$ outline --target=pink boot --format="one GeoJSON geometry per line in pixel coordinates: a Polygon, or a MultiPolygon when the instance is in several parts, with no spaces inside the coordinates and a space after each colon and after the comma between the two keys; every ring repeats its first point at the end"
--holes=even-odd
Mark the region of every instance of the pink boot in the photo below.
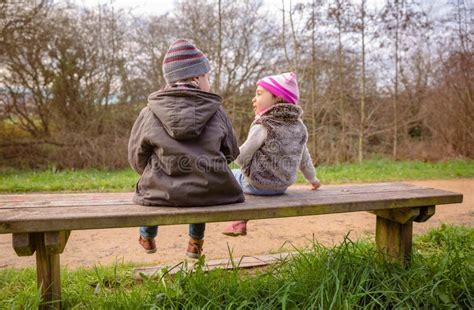
{"type": "Polygon", "coordinates": [[[239,236],[243,236],[247,234],[247,221],[243,220],[241,221],[236,221],[230,224],[222,233],[228,236],[235,236],[233,237],[239,236]]]}

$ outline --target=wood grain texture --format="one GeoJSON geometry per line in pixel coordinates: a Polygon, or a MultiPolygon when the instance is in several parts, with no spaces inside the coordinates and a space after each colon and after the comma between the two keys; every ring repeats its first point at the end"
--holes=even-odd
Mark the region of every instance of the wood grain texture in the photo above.
{"type": "Polygon", "coordinates": [[[70,235],[70,231],[57,231],[53,232],[45,232],[44,235],[44,241],[46,249],[48,254],[60,254],[63,252],[66,245],[68,239],[70,235]]]}
{"type": "Polygon", "coordinates": [[[292,188],[285,194],[281,196],[267,197],[247,195],[244,203],[215,206],[190,208],[174,207],[149,207],[134,205],[131,201],[132,194],[126,193],[75,194],[69,199],[69,194],[39,194],[32,198],[26,198],[21,195],[0,195],[0,233],[35,232],[128,227],[228,221],[244,218],[249,219],[275,218],[349,212],[407,208],[456,203],[462,202],[462,194],[400,183],[381,183],[377,184],[351,185],[334,186],[315,191],[304,188],[292,188]]]}
{"type": "Polygon", "coordinates": [[[36,249],[35,246],[35,234],[33,233],[15,233],[13,234],[12,235],[12,245],[15,251],[18,256],[29,256],[33,255],[36,249]]]}
{"type": "Polygon", "coordinates": [[[420,215],[415,218],[414,221],[417,222],[425,222],[429,219],[435,214],[436,210],[436,206],[432,205],[434,206],[428,206],[420,208],[420,215]]]}
{"type": "Polygon", "coordinates": [[[399,209],[380,210],[374,211],[370,211],[370,213],[372,213],[378,216],[401,224],[404,224],[408,222],[413,220],[420,215],[420,208],[401,208],[399,209]]]}
{"type": "Polygon", "coordinates": [[[391,262],[399,264],[406,268],[408,268],[410,264],[412,247],[412,243],[413,221],[402,224],[377,216],[376,225],[376,245],[379,252],[383,255],[385,260],[391,262]]]}
{"type": "MultiPolygon", "coordinates": [[[[22,207],[43,208],[61,206],[69,207],[72,206],[92,206],[97,205],[101,206],[108,205],[133,205],[132,198],[134,193],[56,193],[54,194],[20,194],[6,195],[0,194],[0,209],[17,208],[20,204],[22,207]]],[[[419,189],[424,188],[413,185],[401,183],[377,183],[373,184],[367,184],[347,186],[338,186],[324,187],[317,191],[318,195],[348,195],[360,193],[379,193],[402,190],[415,189],[419,189]]],[[[299,189],[290,189],[290,191],[302,191],[311,193],[312,191],[305,190],[299,189]]]]}

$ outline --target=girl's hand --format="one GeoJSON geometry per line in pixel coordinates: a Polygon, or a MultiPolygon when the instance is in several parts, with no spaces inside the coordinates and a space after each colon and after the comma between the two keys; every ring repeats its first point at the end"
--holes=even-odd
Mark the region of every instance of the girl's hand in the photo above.
{"type": "Polygon", "coordinates": [[[313,190],[317,190],[320,186],[321,188],[321,183],[320,181],[316,179],[316,180],[310,182],[311,184],[311,189],[313,190]]]}

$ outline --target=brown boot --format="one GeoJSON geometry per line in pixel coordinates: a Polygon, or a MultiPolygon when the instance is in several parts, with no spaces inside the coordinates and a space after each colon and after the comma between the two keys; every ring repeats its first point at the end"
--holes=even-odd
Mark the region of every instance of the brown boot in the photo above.
{"type": "Polygon", "coordinates": [[[142,236],[140,236],[139,240],[139,244],[144,248],[147,254],[151,254],[156,252],[157,249],[156,248],[155,239],[153,238],[149,239],[142,236]]]}
{"type": "Polygon", "coordinates": [[[188,244],[186,255],[187,256],[190,258],[196,259],[200,257],[203,249],[202,250],[204,240],[203,239],[199,240],[192,238],[190,238],[188,244]]]}

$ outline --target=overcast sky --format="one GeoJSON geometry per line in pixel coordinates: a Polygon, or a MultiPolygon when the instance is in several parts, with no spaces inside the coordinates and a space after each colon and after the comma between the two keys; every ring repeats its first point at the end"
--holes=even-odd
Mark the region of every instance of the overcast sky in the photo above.
{"type": "MultiPolygon", "coordinates": [[[[75,2],[87,6],[95,6],[99,4],[112,4],[116,7],[121,8],[130,9],[137,14],[149,14],[158,15],[172,11],[176,0],[134,0],[132,1],[128,0],[75,0],[75,2]]],[[[449,0],[419,0],[427,10],[432,7],[435,14],[441,10],[449,0]]],[[[281,0],[263,0],[264,6],[270,9],[275,9],[277,10],[281,8],[281,0]]],[[[382,7],[386,0],[367,0],[368,5],[374,7],[382,7]]],[[[293,0],[285,0],[285,5],[288,9],[290,2],[294,4],[303,1],[293,0]]],[[[467,1],[468,5],[472,0],[467,1]]]]}
{"type": "Polygon", "coordinates": [[[110,4],[112,3],[115,7],[128,9],[132,9],[134,13],[139,14],[148,14],[159,15],[168,12],[172,10],[174,6],[175,0],[132,0],[134,1],[126,0],[75,0],[76,3],[83,4],[86,6],[96,6],[99,4],[110,4]]]}
{"type": "MultiPolygon", "coordinates": [[[[75,0],[77,3],[81,3],[87,6],[95,6],[99,4],[108,4],[113,3],[114,6],[128,9],[132,9],[134,13],[141,14],[148,14],[159,15],[173,10],[174,4],[177,0],[136,0],[132,1],[126,0],[75,0]]],[[[263,0],[265,6],[269,8],[281,8],[281,0],[263,0]]],[[[290,0],[285,0],[287,8],[289,6],[290,0]]],[[[291,0],[293,4],[299,2],[296,0],[291,0]]],[[[378,0],[371,0],[376,1],[378,0]]]]}

